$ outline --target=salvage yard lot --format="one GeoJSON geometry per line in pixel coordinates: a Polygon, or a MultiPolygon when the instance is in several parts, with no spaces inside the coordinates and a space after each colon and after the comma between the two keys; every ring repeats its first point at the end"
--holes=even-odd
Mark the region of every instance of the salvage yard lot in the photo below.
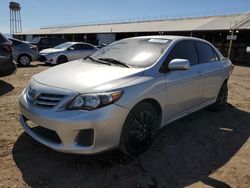
{"type": "Polygon", "coordinates": [[[19,68],[16,74],[11,76],[0,79],[0,187],[25,187],[29,186],[36,187],[137,187],[183,187],[187,186],[194,187],[250,187],[250,67],[236,66],[232,76],[229,81],[229,103],[224,111],[218,112],[213,112],[207,109],[195,113],[187,117],[173,123],[161,130],[159,136],[148,151],[134,159],[128,157],[117,151],[108,152],[94,156],[86,156],[58,153],[38,143],[32,139],[24,132],[18,121],[19,114],[18,105],[18,98],[23,89],[32,75],[48,68],[50,68],[36,62],[29,67],[23,68],[19,68]]]}

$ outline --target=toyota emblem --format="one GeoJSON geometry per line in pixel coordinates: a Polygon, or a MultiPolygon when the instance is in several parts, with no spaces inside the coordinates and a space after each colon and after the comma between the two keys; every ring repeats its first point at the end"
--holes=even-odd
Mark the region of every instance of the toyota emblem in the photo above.
{"type": "Polygon", "coordinates": [[[33,99],[35,99],[36,95],[36,90],[34,89],[33,88],[30,92],[30,97],[33,99]]]}

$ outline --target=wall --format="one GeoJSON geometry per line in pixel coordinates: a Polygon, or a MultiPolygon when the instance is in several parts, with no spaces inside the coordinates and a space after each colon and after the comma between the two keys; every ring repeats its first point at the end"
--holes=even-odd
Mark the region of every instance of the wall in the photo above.
{"type": "Polygon", "coordinates": [[[115,41],[116,39],[115,34],[97,34],[98,45],[107,44],[109,44],[115,41]]]}

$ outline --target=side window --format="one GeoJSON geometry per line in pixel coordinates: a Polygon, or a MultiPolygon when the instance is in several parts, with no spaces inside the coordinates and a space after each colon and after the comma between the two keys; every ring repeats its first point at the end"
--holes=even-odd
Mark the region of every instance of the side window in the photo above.
{"type": "Polygon", "coordinates": [[[76,44],[72,46],[74,49],[75,50],[81,50],[81,45],[80,44],[76,44]]]}
{"type": "Polygon", "coordinates": [[[211,46],[205,43],[201,42],[196,42],[197,50],[199,58],[199,62],[201,63],[205,63],[212,62],[218,60],[218,57],[216,56],[214,51],[211,46]]]}
{"type": "Polygon", "coordinates": [[[75,46],[74,44],[74,49],[77,50],[89,50],[93,49],[93,47],[89,45],[85,44],[76,44],[75,46]]]}
{"type": "Polygon", "coordinates": [[[216,61],[220,60],[218,53],[213,49],[214,54],[215,58],[215,62],[216,61]]]}
{"type": "Polygon", "coordinates": [[[174,59],[185,59],[189,60],[191,65],[193,65],[198,64],[198,60],[196,50],[193,42],[191,41],[182,41],[178,43],[177,43],[170,53],[168,57],[168,62],[169,62],[174,59]]]}
{"type": "Polygon", "coordinates": [[[95,48],[93,47],[92,46],[87,44],[83,44],[83,49],[87,50],[91,50],[95,48]]]}

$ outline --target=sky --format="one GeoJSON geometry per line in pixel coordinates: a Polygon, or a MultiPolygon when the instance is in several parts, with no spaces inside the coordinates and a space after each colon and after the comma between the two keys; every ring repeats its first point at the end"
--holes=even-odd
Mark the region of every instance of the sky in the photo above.
{"type": "MultiPolygon", "coordinates": [[[[199,14],[217,12],[223,12],[240,11],[244,9],[250,10],[250,0],[173,0],[101,0],[27,0],[17,0],[15,1],[21,4],[21,11],[23,31],[26,31],[43,27],[56,25],[79,24],[101,22],[105,22],[137,19],[137,20],[167,17],[172,16],[178,16],[180,17],[185,14],[199,14]]],[[[9,33],[9,0],[0,0],[0,32],[5,33],[9,33]]]]}

